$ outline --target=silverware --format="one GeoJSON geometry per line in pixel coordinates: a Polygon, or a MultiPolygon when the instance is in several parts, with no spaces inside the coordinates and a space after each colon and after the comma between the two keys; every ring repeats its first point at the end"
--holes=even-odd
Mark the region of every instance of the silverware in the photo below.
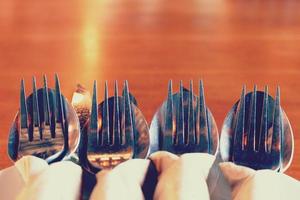
{"type": "MultiPolygon", "coordinates": [[[[91,111],[91,98],[90,93],[83,85],[79,84],[77,84],[77,86],[76,90],[73,94],[72,100],[71,103],[75,110],[79,119],[80,123],[80,127],[83,128],[89,120],[91,111]]],[[[137,106],[137,102],[135,98],[132,94],[129,94],[131,102],[136,106],[137,106]]]]}
{"type": "Polygon", "coordinates": [[[204,93],[203,82],[199,80],[199,97],[195,96],[193,90],[193,82],[190,80],[190,90],[184,88],[181,80],[180,83],[179,92],[174,94],[172,90],[172,82],[170,79],[168,89],[168,98],[163,103],[154,116],[150,128],[151,135],[157,136],[154,141],[151,142],[155,150],[165,150],[177,154],[181,154],[191,152],[203,152],[215,155],[218,150],[219,139],[217,127],[214,119],[210,110],[206,107],[204,93]]]}
{"type": "Polygon", "coordinates": [[[33,92],[26,99],[24,79],[21,81],[20,100],[20,109],[14,120],[9,134],[8,149],[8,153],[11,159],[15,161],[26,155],[33,155],[44,159],[49,163],[59,161],[66,158],[76,150],[79,142],[79,123],[75,112],[72,107],[63,96],[61,93],[59,80],[57,75],[55,75],[55,90],[48,88],[47,79],[44,75],[44,84],[43,88],[37,89],[35,76],[33,79],[33,92]]]}
{"type": "Polygon", "coordinates": [[[93,91],[92,104],[89,121],[82,131],[82,136],[78,151],[78,154],[80,165],[88,171],[92,173],[96,173],[102,169],[112,168],[122,162],[132,158],[146,158],[150,151],[150,138],[148,126],[140,110],[136,106],[136,100],[130,96],[127,80],[125,82],[122,96],[119,97],[117,81],[115,83],[114,96],[109,98],[107,82],[105,82],[105,87],[104,100],[101,104],[97,105],[97,83],[95,80],[93,91]]]}
{"type": "Polygon", "coordinates": [[[76,90],[73,94],[72,100],[71,103],[76,112],[77,115],[80,123],[80,127],[83,128],[87,122],[90,116],[91,100],[90,92],[82,85],[81,84],[77,84],[77,86],[76,90]]]}
{"type": "Polygon", "coordinates": [[[294,142],[292,130],[287,117],[280,105],[280,91],[279,87],[277,88],[275,100],[268,94],[268,87],[266,86],[264,91],[257,91],[257,87],[255,85],[253,92],[246,93],[246,89],[244,85],[240,100],[235,104],[228,114],[224,122],[220,142],[220,152],[224,161],[232,161],[237,164],[246,166],[255,169],[270,169],[284,171],[289,167],[293,156],[294,142]]]}

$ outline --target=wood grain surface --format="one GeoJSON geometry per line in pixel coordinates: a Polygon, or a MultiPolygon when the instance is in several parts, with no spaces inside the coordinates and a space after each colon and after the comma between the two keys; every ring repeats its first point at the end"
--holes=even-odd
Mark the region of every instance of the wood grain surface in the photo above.
{"type": "Polygon", "coordinates": [[[50,87],[54,84],[54,72],[59,73],[63,94],[70,100],[78,82],[91,89],[93,80],[98,80],[99,100],[103,99],[104,80],[108,80],[110,89],[113,85],[113,80],[118,80],[121,84],[125,79],[129,81],[130,89],[139,102],[139,106],[149,123],[155,111],[166,97],[168,80],[173,79],[176,90],[181,79],[187,87],[189,79],[196,81],[201,77],[204,81],[207,104],[211,110],[220,130],[224,118],[231,107],[238,99],[243,83],[252,89],[253,84],[258,84],[258,89],[262,89],[267,84],[273,96],[277,85],[281,86],[282,106],[289,118],[293,128],[295,139],[295,153],[293,162],[287,173],[295,178],[300,179],[300,56],[300,2],[291,0],[279,1],[247,1],[197,0],[189,1],[175,0],[171,1],[163,0],[104,0],[67,2],[58,0],[46,1],[27,0],[23,1],[12,0],[8,1],[0,0],[0,146],[0,169],[13,165],[7,155],[7,139],[10,126],[18,107],[20,80],[24,78],[27,84],[27,91],[31,90],[31,77],[35,75],[41,87],[43,73],[48,76],[50,87]]]}

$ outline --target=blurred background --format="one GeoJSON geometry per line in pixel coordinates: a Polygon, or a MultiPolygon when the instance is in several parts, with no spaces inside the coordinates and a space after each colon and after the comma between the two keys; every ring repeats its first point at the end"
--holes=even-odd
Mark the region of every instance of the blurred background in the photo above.
{"type": "Polygon", "coordinates": [[[48,75],[49,86],[54,86],[54,72],[59,74],[63,94],[70,100],[78,82],[91,90],[94,79],[98,81],[99,101],[103,99],[104,81],[108,80],[111,96],[113,91],[113,81],[118,80],[120,84],[125,80],[129,81],[130,90],[137,98],[139,105],[149,124],[156,110],[167,96],[167,84],[169,79],[173,79],[174,91],[178,90],[179,80],[183,80],[185,87],[192,78],[197,86],[198,79],[203,78],[207,104],[216,119],[219,130],[227,113],[240,96],[242,85],[246,84],[250,91],[255,83],[261,91],[265,85],[269,85],[269,91],[273,96],[277,85],[281,85],[282,105],[291,122],[295,137],[295,153],[293,163],[286,173],[300,180],[300,107],[300,2],[295,0],[276,1],[278,0],[267,1],[255,0],[251,1],[195,0],[184,1],[180,0],[98,0],[69,2],[56,0],[48,1],[34,1],[0,0],[0,150],[0,169],[13,165],[7,155],[7,139],[10,125],[19,106],[19,95],[20,81],[23,77],[27,84],[27,91],[31,90],[31,76],[37,76],[38,87],[42,85],[42,74],[48,75]]]}

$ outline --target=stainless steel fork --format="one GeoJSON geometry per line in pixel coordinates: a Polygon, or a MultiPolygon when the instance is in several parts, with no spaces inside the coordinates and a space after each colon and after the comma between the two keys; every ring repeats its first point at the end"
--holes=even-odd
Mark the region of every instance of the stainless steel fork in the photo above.
{"type": "Polygon", "coordinates": [[[157,142],[153,142],[154,144],[158,143],[157,150],[165,150],[177,154],[181,154],[191,152],[203,152],[215,155],[218,148],[218,133],[216,123],[209,109],[206,107],[204,93],[203,82],[199,80],[199,97],[195,96],[193,90],[193,83],[191,80],[189,90],[183,87],[182,81],[180,81],[179,92],[174,94],[172,90],[172,82],[170,79],[168,89],[168,98],[157,111],[153,118],[150,129],[151,135],[157,135],[157,142]]]}
{"type": "Polygon", "coordinates": [[[150,153],[150,139],[148,126],[140,110],[136,106],[136,102],[133,102],[134,98],[130,98],[130,95],[127,81],[125,81],[122,96],[119,96],[118,91],[118,85],[116,80],[115,85],[114,96],[109,98],[107,82],[105,84],[104,100],[101,104],[97,105],[97,83],[95,80],[93,90],[92,105],[90,119],[82,131],[82,138],[79,147],[78,155],[81,166],[88,171],[92,173],[96,173],[102,169],[112,168],[122,162],[132,158],[144,158],[150,153]]]}
{"type": "Polygon", "coordinates": [[[44,75],[44,84],[43,88],[37,89],[35,77],[33,77],[33,93],[26,98],[24,79],[21,81],[20,100],[20,109],[16,116],[10,131],[8,146],[8,154],[12,160],[16,160],[26,155],[33,155],[44,159],[50,163],[58,161],[63,159],[75,151],[79,141],[79,124],[78,119],[74,110],[68,103],[61,93],[59,79],[57,75],[55,75],[55,90],[48,88],[47,79],[44,75]]]}
{"type": "Polygon", "coordinates": [[[265,169],[282,170],[287,168],[291,160],[293,153],[293,136],[290,125],[287,118],[280,105],[280,90],[278,86],[277,88],[275,100],[269,95],[267,85],[264,91],[257,91],[257,87],[255,85],[253,92],[246,94],[246,89],[244,85],[240,100],[234,107],[225,120],[222,131],[221,140],[221,153],[222,157],[237,164],[246,166],[255,169],[265,169]]]}

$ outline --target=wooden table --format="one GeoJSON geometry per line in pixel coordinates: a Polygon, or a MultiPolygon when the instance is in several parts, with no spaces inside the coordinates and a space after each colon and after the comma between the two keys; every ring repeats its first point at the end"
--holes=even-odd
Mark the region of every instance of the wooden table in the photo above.
{"type": "Polygon", "coordinates": [[[281,85],[282,105],[292,124],[295,136],[295,154],[293,162],[287,173],[300,180],[300,122],[300,2],[290,0],[282,1],[231,1],[211,0],[189,1],[175,0],[171,1],[161,0],[144,1],[136,0],[77,1],[73,4],[58,0],[48,1],[36,1],[32,0],[22,1],[12,0],[10,1],[0,1],[0,117],[1,121],[0,126],[0,168],[8,167],[12,164],[7,155],[7,138],[10,125],[19,106],[19,90],[21,77],[27,81],[27,91],[31,90],[31,78],[35,74],[41,87],[42,75],[47,73],[50,83],[53,87],[54,72],[59,73],[63,94],[70,99],[77,83],[81,83],[91,90],[93,79],[98,80],[99,91],[99,101],[103,98],[103,90],[104,80],[108,80],[110,89],[115,79],[121,83],[127,78],[131,90],[138,100],[140,106],[149,124],[155,111],[166,97],[168,80],[173,79],[176,90],[181,79],[187,87],[189,79],[196,81],[201,77],[204,81],[207,104],[212,111],[220,129],[226,114],[239,97],[243,83],[252,89],[254,83],[261,90],[265,84],[270,85],[270,93],[274,96],[276,85],[281,85]]]}

